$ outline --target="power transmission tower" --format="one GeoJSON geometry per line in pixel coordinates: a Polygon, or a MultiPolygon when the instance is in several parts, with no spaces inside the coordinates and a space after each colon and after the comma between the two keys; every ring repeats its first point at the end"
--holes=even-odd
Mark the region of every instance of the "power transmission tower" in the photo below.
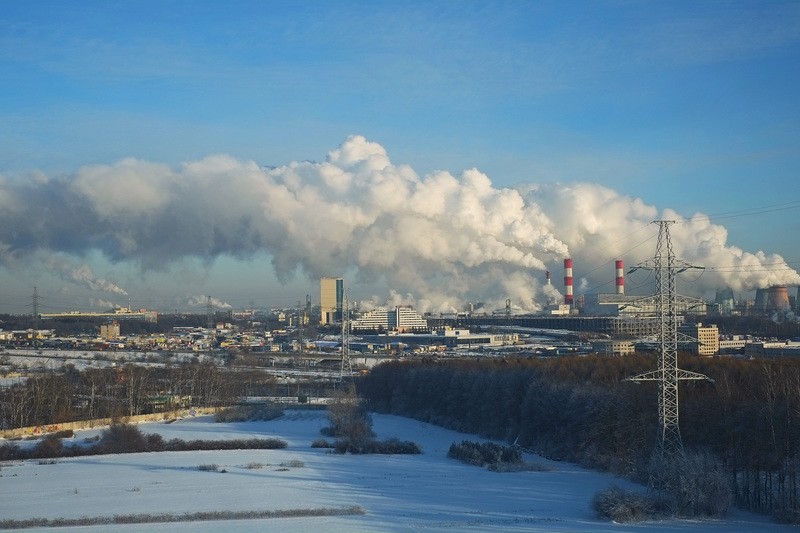
{"type": "Polygon", "coordinates": [[[33,291],[31,305],[32,303],[32,326],[34,331],[33,336],[34,346],[38,346],[38,331],[40,328],[40,317],[39,308],[40,298],[38,294],[38,290],[36,286],[34,286],[33,291]]]}
{"type": "Polygon", "coordinates": [[[343,297],[341,318],[342,316],[342,327],[341,334],[342,354],[340,374],[340,382],[343,382],[345,377],[352,377],[352,367],[349,350],[350,346],[350,314],[347,290],[345,291],[343,297]]]}
{"type": "Polygon", "coordinates": [[[32,300],[32,316],[34,323],[34,325],[38,324],[39,316],[39,299],[38,290],[35,285],[33,289],[32,300]]]}
{"type": "Polygon", "coordinates": [[[503,346],[510,344],[511,334],[511,300],[506,298],[505,307],[505,317],[506,327],[505,332],[503,336],[503,346]]]}
{"type": "Polygon", "coordinates": [[[207,318],[207,327],[210,333],[213,327],[213,305],[211,296],[209,295],[207,298],[206,308],[207,318]]]}
{"type": "Polygon", "coordinates": [[[698,268],[683,262],[676,264],[668,227],[676,221],[659,220],[652,223],[660,225],[654,260],[648,261],[636,268],[654,269],[656,289],[655,300],[657,314],[659,350],[657,369],[634,376],[626,379],[633,382],[655,381],[659,383],[658,401],[659,405],[659,431],[656,444],[655,457],[658,461],[655,472],[651,475],[651,483],[657,488],[670,488],[663,486],[669,482],[666,475],[667,469],[683,457],[683,448],[679,426],[678,383],[683,380],[713,380],[702,374],[692,372],[678,368],[677,355],[677,319],[676,274],[691,268],[698,268]]]}

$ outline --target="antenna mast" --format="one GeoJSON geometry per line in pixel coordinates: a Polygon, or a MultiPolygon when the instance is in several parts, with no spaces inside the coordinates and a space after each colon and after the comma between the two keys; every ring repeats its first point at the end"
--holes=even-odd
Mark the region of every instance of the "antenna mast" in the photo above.
{"type": "Polygon", "coordinates": [[[676,221],[661,220],[652,222],[659,225],[659,231],[654,260],[647,262],[639,267],[654,270],[656,289],[655,299],[658,322],[658,339],[660,347],[658,358],[658,369],[627,378],[631,382],[655,381],[659,383],[659,431],[656,444],[656,457],[659,461],[658,467],[659,471],[651,475],[651,483],[659,488],[665,488],[667,468],[683,457],[683,448],[679,426],[678,384],[681,380],[713,380],[702,374],[692,372],[678,368],[677,355],[677,321],[676,274],[695,267],[683,262],[677,267],[668,227],[676,221]]]}

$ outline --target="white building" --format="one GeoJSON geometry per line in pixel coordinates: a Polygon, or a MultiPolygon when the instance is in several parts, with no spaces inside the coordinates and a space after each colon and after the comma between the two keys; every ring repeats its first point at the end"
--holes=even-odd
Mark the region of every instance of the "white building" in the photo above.
{"type": "Polygon", "coordinates": [[[418,314],[414,309],[404,306],[398,306],[393,309],[379,308],[365,313],[358,319],[351,322],[351,327],[354,331],[359,330],[390,330],[402,332],[411,331],[428,330],[428,325],[427,320],[418,314]]]}

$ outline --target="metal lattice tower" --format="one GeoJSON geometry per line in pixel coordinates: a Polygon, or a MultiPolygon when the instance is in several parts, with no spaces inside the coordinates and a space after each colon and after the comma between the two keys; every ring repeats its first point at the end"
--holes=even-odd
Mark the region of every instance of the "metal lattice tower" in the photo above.
{"type": "Polygon", "coordinates": [[[505,306],[505,324],[506,328],[503,337],[503,346],[510,344],[511,334],[511,299],[506,299],[505,306]]]}
{"type": "MultiPolygon", "coordinates": [[[[676,274],[690,268],[697,268],[682,262],[677,266],[669,233],[669,226],[676,221],[661,220],[652,222],[659,225],[659,231],[654,260],[637,267],[655,270],[656,298],[659,350],[657,369],[634,376],[627,379],[634,382],[655,381],[660,385],[658,394],[659,414],[659,430],[656,446],[656,456],[662,468],[667,468],[683,457],[683,448],[679,426],[678,383],[682,380],[711,380],[707,376],[678,368],[677,353],[677,335],[676,274]]],[[[651,480],[658,484],[659,480],[651,480]]]]}
{"type": "Polygon", "coordinates": [[[32,300],[32,319],[33,317],[35,327],[38,327],[39,313],[39,298],[38,291],[35,285],[33,289],[32,300]]]}
{"type": "Polygon", "coordinates": [[[33,291],[31,304],[32,306],[32,325],[34,332],[34,345],[38,345],[38,331],[40,328],[40,314],[39,310],[40,298],[38,294],[38,290],[36,286],[34,286],[33,291]]]}
{"type": "Polygon", "coordinates": [[[342,383],[346,377],[348,378],[352,377],[352,366],[350,358],[350,313],[347,290],[343,294],[342,309],[342,326],[341,335],[342,353],[340,375],[339,379],[342,383]]]}
{"type": "Polygon", "coordinates": [[[209,294],[207,297],[206,309],[207,317],[207,327],[210,333],[213,328],[213,316],[214,310],[211,296],[209,294]]]}

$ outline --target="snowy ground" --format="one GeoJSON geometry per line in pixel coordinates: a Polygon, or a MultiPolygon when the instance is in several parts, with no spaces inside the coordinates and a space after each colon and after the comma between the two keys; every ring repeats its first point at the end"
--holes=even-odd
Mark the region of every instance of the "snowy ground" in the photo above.
{"type": "MultiPolygon", "coordinates": [[[[55,464],[38,464],[36,460],[4,463],[0,472],[0,518],[13,519],[101,516],[140,513],[181,513],[223,510],[268,510],[360,506],[367,512],[362,516],[351,516],[80,527],[63,528],[71,533],[107,531],[126,533],[142,531],[229,532],[281,532],[492,531],[559,532],[776,532],[796,529],[771,523],[764,517],[736,511],[726,520],[702,521],[663,521],[632,525],[608,523],[595,519],[588,505],[594,493],[614,483],[630,487],[624,480],[531,456],[530,461],[551,464],[555,469],[549,472],[496,473],[445,458],[452,441],[480,439],[401,417],[374,415],[374,428],[381,438],[396,437],[417,442],[425,452],[415,456],[365,456],[337,455],[309,447],[327,421],[325,411],[288,411],[282,419],[265,422],[215,424],[210,416],[180,420],[171,424],[149,423],[141,426],[146,433],[161,433],[165,438],[204,439],[279,437],[289,442],[284,450],[171,452],[84,457],[58,460],[55,464]],[[217,464],[224,473],[197,470],[199,465],[217,464]],[[304,466],[286,467],[292,461],[301,461],[304,466]],[[250,463],[262,463],[262,468],[246,468],[250,463]]],[[[76,440],[97,434],[99,430],[78,432],[76,440]]],[[[60,531],[50,527],[25,531],[60,531]]]]}

